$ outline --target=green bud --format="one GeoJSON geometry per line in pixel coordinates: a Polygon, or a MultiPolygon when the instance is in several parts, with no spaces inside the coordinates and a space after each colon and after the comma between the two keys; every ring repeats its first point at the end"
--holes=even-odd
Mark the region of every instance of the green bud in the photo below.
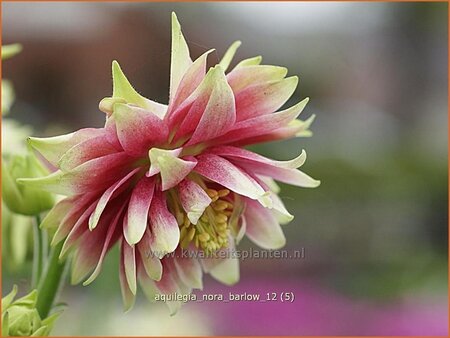
{"type": "Polygon", "coordinates": [[[13,213],[2,203],[2,211],[1,215],[2,223],[2,251],[3,257],[8,257],[8,259],[4,261],[5,266],[12,271],[16,270],[22,266],[25,262],[27,257],[33,251],[33,238],[32,223],[33,221],[31,217],[13,213]]]}
{"type": "Polygon", "coordinates": [[[2,160],[2,193],[4,202],[10,210],[16,213],[24,215],[36,215],[51,208],[54,203],[54,198],[50,193],[28,186],[19,184],[15,181],[19,178],[35,178],[44,176],[49,173],[30,150],[26,155],[13,155],[6,163],[2,160]]]}
{"type": "Polygon", "coordinates": [[[19,44],[12,44],[8,45],[3,45],[1,48],[1,59],[4,60],[12,57],[21,52],[22,48],[23,47],[19,44]]]}
{"type": "Polygon", "coordinates": [[[27,295],[17,300],[13,301],[17,293],[17,286],[14,286],[13,291],[2,299],[2,336],[48,336],[53,326],[55,321],[62,312],[57,312],[43,320],[41,318],[36,308],[37,297],[38,295],[36,290],[34,290],[27,295]]]}
{"type": "Polygon", "coordinates": [[[6,115],[9,111],[14,101],[15,97],[15,95],[13,87],[10,81],[6,80],[2,80],[1,85],[1,107],[2,115],[6,115]]]}

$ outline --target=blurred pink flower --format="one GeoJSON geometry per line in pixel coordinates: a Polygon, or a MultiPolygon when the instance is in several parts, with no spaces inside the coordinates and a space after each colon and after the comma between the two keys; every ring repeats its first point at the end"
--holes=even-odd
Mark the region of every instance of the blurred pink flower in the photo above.
{"type": "MultiPolygon", "coordinates": [[[[92,282],[99,273],[106,253],[118,241],[121,247],[120,278],[125,307],[129,310],[134,302],[138,282],[151,299],[157,294],[189,293],[195,288],[202,288],[202,271],[229,285],[239,280],[238,261],[230,257],[198,259],[179,256],[181,248],[209,253],[231,250],[244,234],[261,247],[271,249],[281,248],[286,242],[280,225],[293,219],[277,195],[278,189],[272,179],[302,187],[316,187],[320,183],[296,169],[306,160],[305,151],[291,161],[275,161],[245,150],[241,147],[260,142],[310,135],[308,128],[314,117],[304,121],[296,119],[307,103],[308,98],[285,110],[276,112],[295,91],[298,77],[285,77],[288,71],[283,67],[260,65],[261,57],[243,60],[229,73],[225,73],[240,43],[235,41],[219,64],[206,71],[207,52],[193,62],[176,16],[172,17],[172,48],[169,105],[164,105],[144,98],[134,90],[117,63],[113,62],[113,95],[101,101],[99,107],[107,115],[104,128],[86,128],[67,135],[48,138],[30,138],[30,144],[59,170],[45,178],[21,180],[27,184],[67,196],[52,209],[41,226],[57,228],[52,245],[65,239],[61,255],[75,248],[72,264],[72,283],[78,283],[91,274],[84,284],[92,282]]],[[[176,311],[181,302],[169,302],[172,312],[176,311]]]]}
{"type": "MultiPolygon", "coordinates": [[[[228,336],[331,336],[448,336],[448,310],[447,297],[425,297],[409,294],[397,299],[385,300],[376,300],[364,299],[342,295],[331,289],[319,286],[316,281],[308,281],[295,279],[270,277],[262,278],[249,277],[244,279],[231,290],[219,285],[209,287],[208,294],[223,294],[226,300],[230,292],[235,295],[243,294],[260,295],[261,301],[247,301],[209,302],[205,308],[205,303],[191,305],[198,306],[198,310],[206,309],[215,335],[228,336]],[[281,301],[280,294],[291,291],[296,296],[293,302],[281,301]],[[267,292],[273,300],[273,292],[277,295],[277,300],[267,301],[267,292]],[[233,325],[228,324],[233,319],[233,325]]],[[[197,298],[202,299],[200,291],[197,298]]]]}

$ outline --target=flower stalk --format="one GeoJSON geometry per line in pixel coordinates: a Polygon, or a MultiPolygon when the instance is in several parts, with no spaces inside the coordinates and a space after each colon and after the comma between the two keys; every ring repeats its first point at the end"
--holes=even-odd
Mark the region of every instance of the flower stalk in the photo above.
{"type": "Polygon", "coordinates": [[[38,291],[39,297],[37,301],[36,308],[42,318],[47,317],[53,305],[58,292],[62,286],[64,279],[64,273],[66,261],[60,261],[59,257],[63,246],[63,242],[61,242],[52,249],[50,255],[46,268],[45,273],[40,280],[38,287],[38,291]]]}
{"type": "Polygon", "coordinates": [[[41,278],[45,262],[45,258],[47,255],[47,242],[46,237],[40,227],[41,220],[39,214],[35,218],[35,224],[33,224],[34,249],[33,254],[33,261],[32,284],[32,288],[36,288],[41,278]]]}

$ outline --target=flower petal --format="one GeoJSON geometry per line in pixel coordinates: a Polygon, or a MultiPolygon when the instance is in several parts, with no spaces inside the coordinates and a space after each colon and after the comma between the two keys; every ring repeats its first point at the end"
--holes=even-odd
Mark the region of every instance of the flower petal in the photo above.
{"type": "Polygon", "coordinates": [[[169,122],[172,130],[179,127],[174,136],[172,142],[178,142],[192,136],[188,144],[194,144],[213,137],[216,137],[225,133],[231,128],[236,118],[234,100],[233,94],[227,82],[223,71],[219,66],[210,69],[201,83],[193,93],[171,114],[169,122]]]}
{"type": "Polygon", "coordinates": [[[130,246],[126,241],[122,241],[123,260],[124,264],[125,274],[128,285],[131,292],[135,295],[137,290],[136,277],[136,258],[135,247],[134,245],[130,246]]]}
{"type": "Polygon", "coordinates": [[[225,72],[228,68],[237,50],[240,46],[241,45],[241,41],[235,41],[228,49],[224,55],[222,59],[219,64],[220,66],[224,71],[225,72]]]}
{"type": "Polygon", "coordinates": [[[239,262],[238,258],[233,256],[232,252],[235,250],[234,240],[230,237],[229,240],[229,246],[226,250],[228,253],[225,258],[218,258],[214,259],[216,262],[209,271],[212,277],[222,283],[230,286],[235,284],[240,280],[239,262]]]}
{"type": "Polygon", "coordinates": [[[153,112],[157,117],[163,118],[167,110],[167,106],[150,100],[140,95],[132,86],[126,77],[117,61],[113,61],[112,65],[113,85],[113,94],[112,98],[106,98],[101,101],[99,107],[100,109],[109,115],[112,113],[114,105],[117,103],[125,103],[132,104],[144,109],[153,112]]]}
{"type": "Polygon", "coordinates": [[[287,68],[283,67],[267,65],[255,65],[253,66],[239,67],[230,72],[227,76],[227,79],[230,86],[235,94],[239,93],[243,90],[250,86],[259,85],[263,84],[282,80],[287,74],[287,68]]]}
{"type": "Polygon", "coordinates": [[[214,87],[209,98],[207,105],[196,128],[187,145],[193,145],[213,138],[224,134],[233,126],[236,120],[236,111],[234,95],[224,75],[223,71],[218,67],[215,73],[218,74],[214,76],[214,87]]]}
{"type": "Polygon", "coordinates": [[[189,49],[182,33],[180,24],[175,13],[172,13],[172,36],[171,59],[170,89],[170,101],[174,97],[177,91],[179,85],[183,77],[187,70],[191,65],[192,61],[189,55],[189,49]]]}
{"type": "Polygon", "coordinates": [[[152,148],[149,152],[149,156],[151,165],[147,176],[152,176],[161,173],[162,189],[164,191],[169,189],[175,186],[185,178],[193,169],[196,165],[196,161],[194,158],[191,160],[184,160],[178,157],[181,152],[182,148],[171,150],[152,148]]]}
{"type": "Polygon", "coordinates": [[[116,125],[118,138],[124,150],[131,155],[140,156],[146,153],[154,145],[165,141],[168,135],[168,129],[166,123],[152,112],[144,109],[126,104],[121,104],[119,103],[114,105],[114,111],[113,115],[116,125]]]}
{"type": "MultiPolygon", "coordinates": [[[[89,232],[88,225],[88,220],[89,216],[93,211],[97,202],[92,203],[89,207],[85,209],[81,215],[71,229],[65,240],[59,257],[62,259],[65,257],[68,252],[82,236],[89,232]]],[[[52,244],[57,239],[58,235],[59,228],[53,239],[52,244]]],[[[96,231],[97,234],[102,231],[96,231]]]]}
{"type": "Polygon", "coordinates": [[[199,85],[205,76],[206,72],[207,56],[214,50],[209,50],[202,55],[188,68],[181,81],[177,90],[176,95],[172,99],[169,106],[167,116],[170,116],[172,111],[173,111],[185,100],[192,94],[199,85]]]}
{"type": "Polygon", "coordinates": [[[161,192],[155,192],[150,209],[150,220],[152,237],[151,238],[151,248],[156,257],[162,258],[166,254],[174,251],[178,244],[180,237],[180,231],[175,217],[171,214],[167,208],[166,201],[161,192]]]}
{"type": "Polygon", "coordinates": [[[129,173],[118,181],[109,187],[102,195],[99,200],[94,212],[91,215],[89,219],[89,228],[90,230],[94,229],[97,225],[101,216],[107,205],[110,200],[124,189],[123,185],[133,176],[139,171],[139,168],[136,168],[129,173]]]}
{"type": "Polygon", "coordinates": [[[113,145],[109,143],[107,137],[105,132],[105,134],[83,141],[75,145],[66,152],[63,155],[58,162],[58,167],[63,171],[68,171],[90,160],[118,152],[118,150],[113,145]]]}
{"type": "Polygon", "coordinates": [[[268,176],[280,181],[302,187],[314,188],[320,185],[320,181],[315,180],[304,173],[295,169],[303,165],[306,159],[306,154],[303,150],[299,156],[292,160],[288,161],[275,161],[256,154],[250,151],[235,147],[227,146],[221,146],[210,150],[211,152],[227,158],[241,167],[253,173],[268,176]]]}
{"type": "Polygon", "coordinates": [[[294,92],[298,83],[298,77],[294,76],[285,79],[263,83],[261,84],[251,85],[241,90],[235,94],[237,121],[241,121],[247,119],[260,115],[271,113],[280,108],[290,97],[294,92]]]}
{"type": "Polygon", "coordinates": [[[245,217],[247,225],[246,235],[257,245],[265,249],[278,249],[284,246],[286,242],[286,240],[282,230],[277,220],[271,212],[271,211],[264,208],[257,203],[251,200],[247,200],[247,207],[245,211],[245,217]]]}
{"type": "MultiPolygon", "coordinates": [[[[155,286],[157,287],[161,294],[170,295],[168,294],[176,293],[182,295],[191,293],[191,289],[184,284],[179,277],[174,264],[173,259],[163,259],[163,268],[164,272],[162,277],[160,281],[155,282],[155,286]]],[[[175,314],[181,306],[181,302],[177,301],[166,301],[166,305],[168,305],[171,315],[175,314]]]]}
{"type": "Polygon", "coordinates": [[[124,236],[129,245],[137,244],[141,239],[147,227],[147,223],[148,213],[153,196],[154,188],[155,184],[153,179],[144,176],[139,181],[134,188],[132,192],[127,214],[127,225],[124,229],[124,236]]]}
{"type": "Polygon", "coordinates": [[[62,240],[66,238],[77,222],[95,200],[95,194],[89,193],[82,195],[78,195],[67,198],[58,203],[47,215],[41,224],[42,228],[50,227],[52,223],[57,225],[57,229],[52,239],[51,245],[54,246],[62,240]],[[57,216],[58,210],[64,211],[65,207],[60,205],[59,203],[70,204],[70,209],[63,215],[57,216]]]}
{"type": "Polygon", "coordinates": [[[40,228],[45,229],[57,228],[61,223],[65,216],[69,213],[73,206],[74,201],[79,197],[75,196],[73,197],[65,198],[54,205],[54,207],[49,211],[40,224],[40,228]]]}
{"type": "Polygon", "coordinates": [[[295,137],[308,137],[312,136],[312,132],[309,128],[316,116],[313,114],[305,121],[297,119],[291,121],[288,125],[272,131],[267,133],[256,136],[246,137],[234,143],[237,146],[241,146],[259,143],[275,141],[279,140],[283,140],[295,137]]]}
{"type": "Polygon", "coordinates": [[[195,258],[182,257],[180,253],[174,260],[175,266],[181,281],[189,287],[194,288],[201,289],[203,288],[202,277],[202,270],[199,261],[195,258]]]}
{"type": "Polygon", "coordinates": [[[306,159],[306,152],[302,150],[301,154],[292,160],[282,161],[273,160],[260,155],[248,150],[241,148],[230,146],[219,146],[210,149],[209,151],[212,153],[235,160],[241,161],[245,163],[257,163],[258,165],[265,166],[265,165],[288,169],[295,169],[301,167],[305,163],[306,159]]]}
{"type": "Polygon", "coordinates": [[[292,121],[301,113],[309,100],[308,97],[297,104],[285,110],[271,114],[260,115],[249,119],[238,122],[234,125],[232,130],[213,141],[214,144],[227,143],[229,144],[241,140],[243,140],[258,136],[263,135],[287,126],[292,121]]]}
{"type": "MultiPolygon", "coordinates": [[[[107,231],[109,226],[109,222],[103,222],[102,226],[100,226],[92,232],[87,231],[85,228],[74,227],[75,231],[80,228],[82,234],[79,238],[79,244],[77,245],[77,249],[72,260],[72,265],[71,284],[77,284],[87,276],[96,266],[101,258],[103,248],[103,244],[107,235],[107,231]]],[[[67,248],[67,240],[64,244],[67,248]]],[[[84,219],[87,219],[87,216],[83,216],[84,219]]],[[[80,224],[85,222],[81,222],[80,224]]]]}
{"type": "Polygon", "coordinates": [[[58,194],[67,195],[80,194],[88,192],[97,191],[104,189],[125,173],[126,168],[129,164],[128,160],[129,156],[123,152],[108,155],[88,161],[77,167],[67,172],[59,170],[47,176],[41,178],[17,179],[18,183],[24,184],[58,194]]]}
{"type": "Polygon", "coordinates": [[[94,281],[100,273],[104,258],[107,252],[115,242],[113,239],[113,235],[116,233],[117,225],[119,221],[122,216],[123,211],[125,208],[126,204],[123,204],[111,223],[108,227],[105,239],[99,259],[95,268],[93,272],[89,278],[83,283],[84,286],[88,285],[94,281]]]}
{"type": "Polygon", "coordinates": [[[197,184],[191,180],[185,179],[179,184],[178,191],[179,196],[181,204],[186,213],[191,223],[197,224],[198,220],[202,215],[206,208],[212,201],[206,192],[197,184]]]}
{"type": "Polygon", "coordinates": [[[207,178],[237,193],[259,201],[265,206],[271,207],[271,201],[267,193],[263,189],[255,180],[242,170],[227,160],[214,154],[205,153],[197,157],[198,161],[195,171],[207,178]]]}
{"type": "Polygon", "coordinates": [[[154,283],[154,281],[148,274],[143,266],[143,262],[139,260],[138,264],[139,262],[137,273],[138,281],[145,295],[150,302],[155,302],[156,300],[156,296],[160,293],[158,289],[156,287],[154,283]]]}
{"type": "Polygon", "coordinates": [[[257,56],[251,58],[245,59],[241,61],[235,66],[234,70],[242,67],[258,65],[262,62],[262,56],[257,56]]]}
{"type": "Polygon", "coordinates": [[[153,254],[151,250],[151,246],[152,236],[148,228],[146,230],[142,239],[137,245],[143,267],[147,275],[153,280],[160,281],[162,274],[162,265],[160,260],[153,254]]]}
{"type": "Polygon", "coordinates": [[[33,148],[43,155],[46,160],[56,167],[57,167],[60,159],[64,154],[67,151],[74,146],[84,141],[103,135],[104,133],[103,128],[85,128],[69,134],[54,137],[44,138],[29,137],[28,142],[33,148]]]}
{"type": "MultiPolygon", "coordinates": [[[[124,254],[123,250],[121,250],[119,268],[119,278],[121,290],[122,297],[124,305],[124,309],[126,312],[130,310],[133,306],[135,301],[135,296],[132,292],[129,286],[126,275],[125,268],[125,261],[124,254]]],[[[122,246],[125,241],[122,240],[121,245],[122,246]]]]}

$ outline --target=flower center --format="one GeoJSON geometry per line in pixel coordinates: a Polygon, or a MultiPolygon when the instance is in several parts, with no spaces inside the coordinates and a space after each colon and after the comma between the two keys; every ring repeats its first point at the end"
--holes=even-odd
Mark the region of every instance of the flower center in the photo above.
{"type": "Polygon", "coordinates": [[[224,189],[218,191],[213,189],[206,189],[207,193],[212,200],[212,202],[205,210],[203,214],[195,225],[190,222],[186,214],[184,214],[184,218],[179,222],[180,230],[180,244],[182,248],[187,248],[192,241],[198,249],[200,248],[207,252],[213,252],[228,246],[228,239],[230,232],[228,220],[232,213],[234,205],[225,199],[231,191],[224,189]]]}

